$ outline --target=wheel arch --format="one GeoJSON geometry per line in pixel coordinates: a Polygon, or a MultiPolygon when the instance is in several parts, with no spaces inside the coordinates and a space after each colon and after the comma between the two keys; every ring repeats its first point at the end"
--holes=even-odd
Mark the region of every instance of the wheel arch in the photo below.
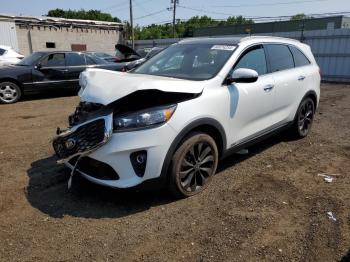
{"type": "Polygon", "coordinates": [[[301,101],[302,101],[306,98],[308,97],[312,99],[314,103],[315,107],[315,110],[318,106],[317,100],[318,102],[318,100],[316,92],[313,90],[309,90],[304,96],[301,101]]]}
{"type": "Polygon", "coordinates": [[[220,159],[226,148],[226,135],[225,131],[223,127],[217,120],[210,118],[203,118],[196,120],[182,129],[173,141],[167,153],[164,161],[161,172],[161,176],[164,180],[167,177],[168,169],[171,163],[172,156],[180,145],[182,141],[186,138],[186,136],[192,132],[203,132],[209,135],[213,138],[217,145],[220,159]]]}
{"type": "Polygon", "coordinates": [[[4,77],[0,78],[0,83],[7,82],[11,82],[17,85],[21,90],[23,93],[23,89],[22,85],[17,79],[9,77],[4,77]]]}

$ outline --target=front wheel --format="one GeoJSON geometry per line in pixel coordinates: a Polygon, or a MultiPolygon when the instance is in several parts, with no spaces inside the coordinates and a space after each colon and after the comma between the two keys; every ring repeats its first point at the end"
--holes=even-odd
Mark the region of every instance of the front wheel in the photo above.
{"type": "Polygon", "coordinates": [[[173,157],[170,172],[170,181],[169,188],[172,194],[176,197],[188,197],[196,194],[204,190],[211,180],[212,176],[215,174],[218,162],[218,151],[217,146],[213,138],[204,133],[196,133],[192,133],[185,138],[183,142],[176,151],[173,157]]]}
{"type": "Polygon", "coordinates": [[[0,102],[5,104],[9,104],[17,102],[20,98],[22,93],[21,94],[21,90],[18,85],[12,82],[4,82],[0,83],[0,102]]]}
{"type": "Polygon", "coordinates": [[[292,131],[292,135],[296,137],[297,138],[302,138],[306,137],[309,133],[311,129],[314,117],[315,110],[315,106],[313,101],[311,98],[307,97],[307,98],[303,99],[300,105],[299,106],[295,119],[291,130],[292,131]]]}

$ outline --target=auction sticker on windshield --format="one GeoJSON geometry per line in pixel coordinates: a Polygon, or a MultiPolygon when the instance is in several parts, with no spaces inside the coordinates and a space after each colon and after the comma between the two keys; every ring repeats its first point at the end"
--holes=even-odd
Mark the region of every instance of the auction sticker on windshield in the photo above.
{"type": "Polygon", "coordinates": [[[215,50],[226,50],[231,51],[235,50],[236,46],[230,45],[215,45],[210,49],[215,50]]]}

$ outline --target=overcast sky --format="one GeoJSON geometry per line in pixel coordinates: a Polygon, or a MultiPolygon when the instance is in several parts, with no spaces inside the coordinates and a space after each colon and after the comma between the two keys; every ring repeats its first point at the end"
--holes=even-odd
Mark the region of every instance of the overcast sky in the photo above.
{"type": "MultiPolygon", "coordinates": [[[[180,0],[177,10],[177,18],[183,19],[187,19],[195,15],[207,15],[217,19],[222,19],[232,15],[240,15],[252,17],[257,16],[269,16],[292,15],[298,13],[305,13],[307,14],[333,12],[350,12],[350,0],[249,0],[239,0],[235,1],[231,0],[180,0]]],[[[4,13],[30,15],[42,15],[46,14],[48,10],[57,8],[68,9],[98,9],[118,17],[122,20],[129,20],[129,0],[11,0],[0,6],[0,13],[4,13]]],[[[165,9],[171,6],[170,0],[133,0],[135,24],[145,25],[153,23],[161,23],[170,22],[172,18],[172,12],[165,9]]]]}

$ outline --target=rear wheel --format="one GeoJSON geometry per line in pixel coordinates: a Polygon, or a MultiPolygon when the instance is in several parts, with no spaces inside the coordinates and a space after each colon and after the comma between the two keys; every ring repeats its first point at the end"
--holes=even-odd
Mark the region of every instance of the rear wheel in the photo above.
{"type": "Polygon", "coordinates": [[[3,103],[8,104],[17,102],[20,98],[22,94],[21,90],[18,85],[12,82],[3,82],[1,83],[0,84],[0,102],[3,103]]]}
{"type": "Polygon", "coordinates": [[[170,171],[170,181],[169,188],[173,195],[177,197],[188,197],[196,194],[202,191],[209,183],[213,175],[215,174],[218,162],[218,151],[217,146],[213,138],[204,133],[191,133],[183,142],[176,151],[172,159],[172,163],[170,171]]]}
{"type": "Polygon", "coordinates": [[[300,138],[306,137],[309,133],[311,129],[314,117],[315,110],[315,106],[313,100],[308,97],[304,99],[303,100],[299,106],[294,122],[292,129],[292,133],[295,137],[300,138]]]}

